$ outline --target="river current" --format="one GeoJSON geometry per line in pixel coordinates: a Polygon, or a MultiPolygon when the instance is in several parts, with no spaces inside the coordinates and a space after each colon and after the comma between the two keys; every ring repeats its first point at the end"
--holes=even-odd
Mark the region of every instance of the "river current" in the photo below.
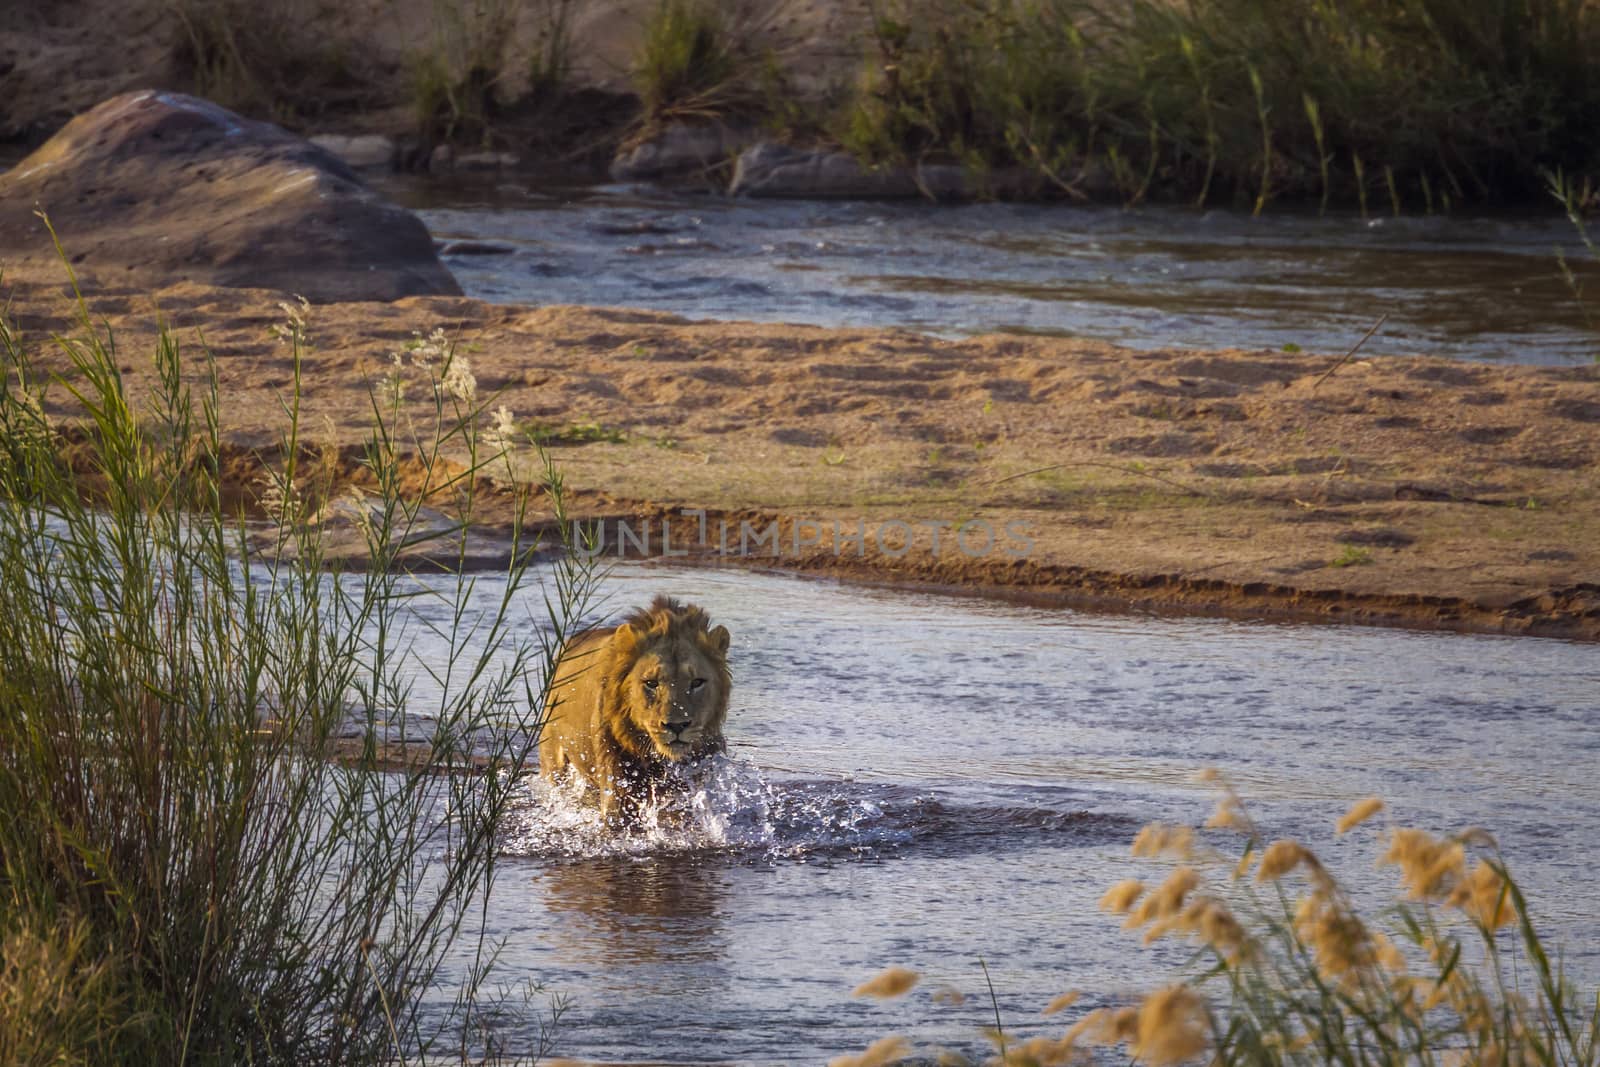
{"type": "MultiPolygon", "coordinates": [[[[534,978],[572,1003],[556,1034],[558,1053],[601,1062],[815,1064],[893,1032],[977,1053],[993,1011],[979,960],[988,966],[1003,1022],[1014,1037],[1043,1031],[1039,1008],[1066,988],[1084,989],[1086,1007],[1159,984],[1182,972],[1185,953],[1172,945],[1147,948],[1095,904],[1114,881],[1162,876],[1161,866],[1129,857],[1131,837],[1152,819],[1201,824],[1217,796],[1195,773],[1213,767],[1238,787],[1267,837],[1294,836],[1311,844],[1375,911],[1397,894],[1395,870],[1375,868],[1386,820],[1443,833],[1477,825],[1495,834],[1569,969],[1591,981],[1600,975],[1591,922],[1600,902],[1589,859],[1600,840],[1600,671],[1591,646],[1538,639],[1092,614],[724,570],[620,564],[605,578],[598,615],[615,614],[664,592],[696,600],[733,633],[734,698],[727,730],[730,750],[671,821],[617,838],[558,789],[530,788],[507,831],[489,928],[506,941],[501,976],[534,978]],[[903,1000],[852,999],[851,988],[892,963],[919,970],[924,982],[903,1000]],[[1331,827],[1353,801],[1380,795],[1390,809],[1369,827],[1336,839],[1331,827]],[[948,985],[967,998],[957,1006],[931,996],[948,985]]],[[[520,596],[530,626],[539,626],[544,603],[532,587],[520,596]]],[[[1207,845],[1237,853],[1239,837],[1207,830],[1207,845]]]]}
{"type": "Polygon", "coordinates": [[[392,179],[383,189],[419,213],[446,249],[445,261],[469,294],[494,301],[646,307],[697,318],[790,322],[827,326],[907,327],[947,335],[1001,332],[1093,337],[1140,347],[1255,348],[1335,352],[1347,351],[1382,314],[1389,318],[1363,350],[1368,354],[1428,354],[1468,360],[1571,364],[1600,356],[1600,264],[1561,217],[1392,217],[1277,211],[1257,219],[1235,212],[1155,205],[1131,209],[1054,204],[754,201],[630,186],[563,188],[512,182],[471,185],[392,179]],[[457,254],[463,242],[493,242],[505,255],[457,254]]]}

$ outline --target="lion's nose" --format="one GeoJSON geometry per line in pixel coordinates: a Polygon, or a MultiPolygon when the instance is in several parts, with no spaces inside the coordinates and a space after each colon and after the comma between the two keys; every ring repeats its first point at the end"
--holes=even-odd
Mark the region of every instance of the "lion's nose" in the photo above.
{"type": "Polygon", "coordinates": [[[669,722],[666,723],[667,729],[675,736],[680,736],[691,724],[688,720],[680,723],[669,722]]]}

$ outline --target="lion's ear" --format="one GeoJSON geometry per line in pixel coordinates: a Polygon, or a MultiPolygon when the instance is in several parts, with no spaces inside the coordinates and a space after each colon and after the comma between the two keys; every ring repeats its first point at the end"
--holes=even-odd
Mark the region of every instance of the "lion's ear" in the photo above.
{"type": "Polygon", "coordinates": [[[730,643],[730,634],[726,627],[719,625],[710,631],[708,635],[713,645],[719,652],[726,653],[730,643]]]}
{"type": "Polygon", "coordinates": [[[628,623],[623,623],[617,627],[613,634],[613,642],[623,651],[630,650],[639,644],[643,636],[638,629],[628,623]]]}

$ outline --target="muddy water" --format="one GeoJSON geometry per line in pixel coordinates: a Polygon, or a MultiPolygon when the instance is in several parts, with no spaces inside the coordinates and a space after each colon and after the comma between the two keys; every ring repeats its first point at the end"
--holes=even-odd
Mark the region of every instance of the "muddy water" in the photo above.
{"type": "MultiPolygon", "coordinates": [[[[1018,1036],[1039,1030],[1038,1008],[1066,987],[1095,991],[1086,1003],[1153,983],[1182,965],[1181,954],[1146,950],[1094,907],[1110,882],[1158,872],[1126,856],[1135,829],[1152,818],[1200,823],[1214,796],[1191,776],[1202,766],[1223,769],[1249,798],[1266,834],[1307,838],[1374,903],[1386,898],[1393,872],[1375,873],[1372,831],[1333,841],[1331,823],[1355,799],[1377,793],[1407,822],[1441,832],[1477,824],[1495,832],[1573,971],[1600,978],[1592,921],[1600,902],[1591,860],[1600,839],[1600,666],[1591,647],[1546,640],[1093,615],[734,572],[619,566],[604,583],[612,613],[664,592],[695,598],[731,629],[735,692],[728,733],[732,748],[670,824],[615,839],[561,793],[530,791],[509,831],[489,924],[507,939],[504,978],[534,977],[573,1001],[557,1037],[561,1055],[634,1063],[817,1063],[894,1031],[978,1052],[977,1028],[993,1018],[978,960],[987,961],[1006,1028],[1018,1036]],[[851,1000],[850,988],[890,962],[922,970],[924,985],[899,1002],[851,1000]],[[934,1003],[929,992],[946,983],[969,997],[960,1007],[934,1003]]],[[[531,621],[541,614],[537,592],[523,597],[531,621]]]]}
{"type": "Polygon", "coordinates": [[[1257,220],[1232,212],[1155,207],[1127,210],[1066,205],[778,202],[681,195],[625,186],[550,191],[512,184],[478,188],[392,180],[384,189],[420,213],[438,239],[497,241],[514,250],[508,256],[446,255],[446,262],[470,294],[491,300],[649,307],[697,318],[795,322],[831,326],[905,326],[945,334],[1000,332],[1063,334],[1105,339],[1143,347],[1231,347],[1344,351],[1385,311],[1391,318],[1366,348],[1373,353],[1441,355],[1463,359],[1562,364],[1600,355],[1600,270],[1564,219],[1372,218],[1279,213],[1257,220]],[[1563,253],[1589,294],[1581,301],[1563,278],[1556,252],[1563,253]]]}

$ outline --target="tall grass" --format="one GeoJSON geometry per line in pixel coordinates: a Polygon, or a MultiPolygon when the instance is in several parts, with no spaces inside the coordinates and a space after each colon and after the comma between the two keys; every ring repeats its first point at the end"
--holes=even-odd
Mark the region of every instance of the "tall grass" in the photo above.
{"type": "MultiPolygon", "coordinates": [[[[485,467],[503,458],[487,439],[470,374],[450,351],[427,381],[434,416],[420,424],[403,418],[398,389],[376,390],[364,465],[376,490],[364,503],[365,573],[326,574],[316,513],[322,491],[302,461],[298,386],[284,397],[283,432],[269,498],[281,521],[255,564],[242,515],[225,502],[221,399],[208,355],[189,360],[165,329],[154,352],[155,385],[145,399],[129,395],[113,335],[93,324],[81,300],[75,335],[54,339],[61,374],[41,372],[38,345],[0,319],[0,804],[0,1051],[7,1063],[371,1063],[495,1052],[494,1010],[482,994],[498,947],[485,935],[482,910],[496,873],[496,826],[529,772],[541,714],[539,677],[588,593],[588,574],[575,562],[546,596],[551,628],[535,638],[514,609],[529,577],[522,488],[512,558],[486,611],[467,610],[475,579],[461,573],[426,595],[443,598],[445,623],[430,626],[447,656],[427,666],[442,694],[425,707],[410,692],[411,601],[424,593],[405,577],[401,548],[419,529],[420,499],[448,494],[470,524],[485,467]],[[58,402],[80,410],[85,422],[68,437],[46,414],[58,402]],[[411,742],[413,757],[402,772],[386,769],[384,741],[411,742]],[[358,752],[336,763],[325,757],[334,738],[355,734],[358,752]],[[423,472],[419,495],[400,494],[401,459],[423,472]],[[453,1006],[425,1012],[425,994],[453,988],[453,1006]]],[[[289,305],[282,335],[297,368],[308,344],[305,309],[289,305]]]]}
{"type": "Polygon", "coordinates": [[[755,43],[783,6],[712,0],[657,0],[644,21],[643,35],[632,71],[632,82],[641,102],[646,127],[675,119],[718,119],[754,113],[762,107],[762,79],[772,71],[755,43]]]}
{"type": "MultiPolygon", "coordinates": [[[[1192,947],[1191,963],[1170,984],[1147,995],[1084,1012],[1057,1034],[1009,1039],[1000,1020],[989,1034],[1002,1065],[1047,1065],[1099,1062],[1096,1051],[1120,1046],[1130,1061],[1158,1065],[1193,1062],[1229,1065],[1590,1065],[1600,1062],[1600,996],[1580,993],[1538,931],[1530,906],[1490,835],[1474,828],[1445,838],[1404,826],[1390,826],[1378,863],[1397,870],[1403,898],[1371,915],[1308,847],[1289,839],[1265,841],[1230,787],[1206,826],[1240,836],[1239,852],[1207,846],[1189,826],[1147,825],[1132,843],[1135,856],[1166,863],[1166,875],[1153,884],[1131,879],[1112,886],[1099,903],[1147,944],[1169,939],[1192,947]]],[[[899,995],[915,985],[916,974],[897,968],[857,989],[858,995],[899,995]]],[[[1355,804],[1335,826],[1340,835],[1354,830],[1384,808],[1375,797],[1355,804]]],[[[1046,1016],[1067,1010],[1081,998],[1071,990],[1042,1005],[1046,1016]]],[[[866,1053],[834,1060],[835,1067],[890,1062],[866,1053]]],[[[904,1039],[895,1039],[900,1056],[911,1052],[904,1039]]]]}
{"type": "Polygon", "coordinates": [[[305,0],[260,4],[244,0],[165,0],[175,31],[171,56],[177,69],[192,81],[195,93],[231,108],[286,123],[335,111],[371,105],[377,102],[376,74],[364,56],[340,35],[320,32],[312,24],[323,12],[305,0]]]}
{"type": "Polygon", "coordinates": [[[872,159],[939,155],[984,166],[1022,166],[1074,192],[1087,165],[1106,171],[1129,200],[1153,193],[1205,202],[1219,196],[1259,209],[1279,197],[1353,205],[1376,193],[1392,210],[1528,199],[1542,191],[1541,167],[1583,173],[1600,163],[1600,140],[1590,119],[1600,100],[1591,58],[1600,48],[1600,5],[1590,0],[1200,0],[974,0],[874,0],[870,65],[863,88],[838,134],[846,145],[872,159]]]}
{"type": "MultiPolygon", "coordinates": [[[[432,0],[432,37],[427,46],[411,54],[408,74],[414,116],[420,133],[430,141],[460,140],[487,143],[503,101],[509,51],[517,21],[517,5],[510,0],[432,0]]],[[[559,38],[543,44],[540,55],[555,65],[566,62],[565,39],[559,38]]],[[[533,73],[555,75],[558,69],[533,73]]]]}

